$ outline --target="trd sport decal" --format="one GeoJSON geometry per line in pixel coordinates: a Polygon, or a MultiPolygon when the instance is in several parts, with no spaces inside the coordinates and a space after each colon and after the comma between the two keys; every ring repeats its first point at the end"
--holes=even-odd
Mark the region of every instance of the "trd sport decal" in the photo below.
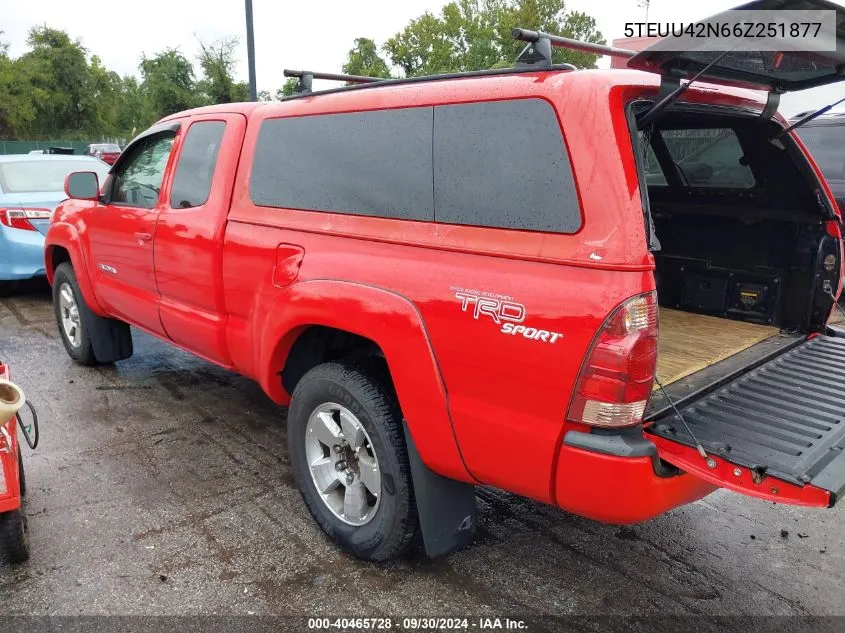
{"type": "Polygon", "coordinates": [[[470,290],[452,286],[450,289],[461,303],[461,311],[472,315],[474,319],[479,320],[482,316],[489,319],[501,326],[500,333],[516,336],[520,335],[528,339],[553,344],[564,335],[560,333],[528,326],[523,324],[527,314],[525,305],[513,301],[513,297],[482,291],[470,290]]]}

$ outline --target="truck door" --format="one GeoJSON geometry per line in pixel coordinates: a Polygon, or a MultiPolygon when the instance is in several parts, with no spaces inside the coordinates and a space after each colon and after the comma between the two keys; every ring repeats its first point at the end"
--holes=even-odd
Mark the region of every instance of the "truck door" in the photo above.
{"type": "Polygon", "coordinates": [[[158,299],[153,262],[153,239],[156,220],[162,201],[161,193],[179,123],[154,127],[132,142],[113,169],[103,197],[104,203],[93,212],[88,228],[89,245],[92,261],[90,267],[95,278],[98,300],[110,314],[156,334],[164,334],[158,311],[158,299]]]}
{"type": "Polygon", "coordinates": [[[193,117],[186,127],[184,138],[177,150],[172,180],[161,204],[155,229],[155,273],[160,300],[160,318],[167,336],[175,343],[201,356],[226,366],[231,364],[225,336],[226,315],[222,286],[222,252],[227,213],[230,206],[234,180],[247,120],[242,114],[220,113],[193,117]]]}

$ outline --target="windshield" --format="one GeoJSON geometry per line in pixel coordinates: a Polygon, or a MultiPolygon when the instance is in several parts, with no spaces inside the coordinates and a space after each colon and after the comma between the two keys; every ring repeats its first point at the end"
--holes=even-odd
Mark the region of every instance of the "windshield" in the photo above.
{"type": "Polygon", "coordinates": [[[808,148],[813,158],[818,165],[826,179],[830,181],[839,180],[845,180],[845,124],[841,125],[822,125],[798,128],[797,133],[802,141],[808,148]]]}
{"type": "Polygon", "coordinates": [[[60,192],[64,191],[64,182],[67,175],[77,171],[92,171],[96,173],[100,182],[104,180],[110,168],[108,165],[94,160],[34,160],[14,162],[0,163],[0,190],[5,193],[60,192]]]}
{"type": "Polygon", "coordinates": [[[100,145],[95,145],[91,148],[95,151],[98,151],[106,153],[121,153],[120,147],[116,144],[102,144],[100,145]]]}

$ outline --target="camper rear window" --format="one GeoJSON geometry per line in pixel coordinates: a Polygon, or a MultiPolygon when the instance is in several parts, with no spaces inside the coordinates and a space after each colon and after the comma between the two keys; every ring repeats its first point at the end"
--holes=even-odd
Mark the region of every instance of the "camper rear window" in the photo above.
{"type": "Polygon", "coordinates": [[[729,128],[694,128],[692,129],[667,129],[659,130],[660,139],[652,138],[651,146],[647,148],[646,163],[646,176],[648,185],[666,186],[667,180],[664,168],[668,165],[673,165],[683,186],[695,188],[751,189],[756,183],[752,170],[743,160],[744,152],[735,132],[729,128]],[[661,138],[668,155],[662,167],[657,155],[661,150],[661,138]]]}

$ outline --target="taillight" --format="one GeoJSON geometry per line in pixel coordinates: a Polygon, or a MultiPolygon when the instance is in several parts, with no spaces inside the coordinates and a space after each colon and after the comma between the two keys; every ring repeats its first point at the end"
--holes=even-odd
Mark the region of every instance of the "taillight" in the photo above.
{"type": "Polygon", "coordinates": [[[46,209],[18,209],[0,208],[0,224],[13,228],[35,231],[37,229],[31,224],[30,220],[49,220],[51,216],[51,211],[46,209]]]}
{"type": "Polygon", "coordinates": [[[657,360],[658,342],[658,310],[656,292],[634,296],[616,308],[606,320],[596,336],[581,369],[567,416],[567,420],[603,427],[623,427],[637,424],[641,422],[652,389],[657,360]]]}

